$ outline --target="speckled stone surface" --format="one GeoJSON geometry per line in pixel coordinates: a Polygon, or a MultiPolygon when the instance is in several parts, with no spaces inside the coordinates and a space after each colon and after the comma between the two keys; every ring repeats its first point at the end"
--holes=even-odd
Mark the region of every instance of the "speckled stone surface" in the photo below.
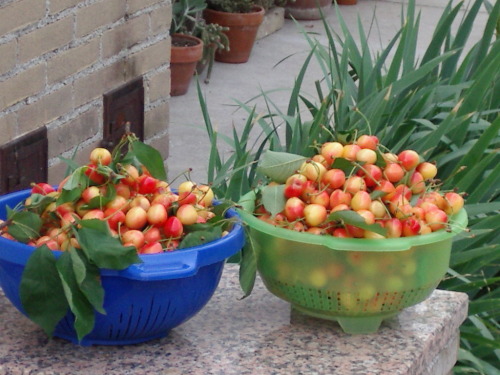
{"type": "Polygon", "coordinates": [[[242,301],[238,281],[237,265],[227,264],[221,282],[214,296],[201,312],[189,321],[171,331],[167,337],[136,345],[80,347],[58,338],[49,340],[40,329],[17,311],[0,291],[0,374],[46,375],[53,374],[91,375],[210,374],[247,374],[270,375],[276,374],[395,375],[439,375],[449,373],[456,357],[459,326],[467,316],[467,298],[466,294],[436,290],[426,301],[404,310],[397,316],[384,322],[377,334],[351,336],[343,333],[337,323],[308,317],[290,309],[290,305],[269,293],[258,279],[252,295],[242,301]]]}

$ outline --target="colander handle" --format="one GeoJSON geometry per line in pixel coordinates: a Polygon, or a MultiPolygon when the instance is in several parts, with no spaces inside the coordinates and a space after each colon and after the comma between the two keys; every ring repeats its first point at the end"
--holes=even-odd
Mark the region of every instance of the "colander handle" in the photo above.
{"type": "Polygon", "coordinates": [[[148,281],[165,280],[183,278],[195,275],[198,270],[198,253],[191,251],[179,251],[170,253],[167,257],[165,254],[159,255],[153,254],[145,256],[141,259],[145,260],[143,263],[135,264],[120,272],[120,276],[135,280],[148,281]]]}

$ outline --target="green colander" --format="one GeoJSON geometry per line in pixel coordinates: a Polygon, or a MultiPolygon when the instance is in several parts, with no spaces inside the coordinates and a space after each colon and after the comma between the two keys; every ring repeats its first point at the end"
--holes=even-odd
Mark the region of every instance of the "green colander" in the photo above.
{"type": "Polygon", "coordinates": [[[294,308],[310,316],[338,321],[344,332],[352,334],[376,333],[382,321],[395,315],[403,309],[421,302],[429,296],[442,279],[448,268],[453,237],[467,226],[467,215],[464,209],[451,218],[451,231],[441,230],[425,235],[411,237],[384,239],[364,239],[340,238],[297,232],[268,224],[252,215],[256,194],[252,192],[243,197],[240,202],[243,208],[240,212],[241,218],[247,225],[254,244],[257,257],[257,269],[267,289],[276,296],[291,303],[294,308]]]}

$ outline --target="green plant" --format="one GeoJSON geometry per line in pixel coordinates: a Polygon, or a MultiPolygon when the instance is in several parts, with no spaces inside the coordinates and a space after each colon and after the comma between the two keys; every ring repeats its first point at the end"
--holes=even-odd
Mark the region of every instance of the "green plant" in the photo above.
{"type": "Polygon", "coordinates": [[[207,66],[207,73],[205,83],[209,83],[213,66],[215,54],[217,50],[229,50],[229,41],[225,33],[228,29],[217,24],[207,24],[202,16],[202,12],[207,6],[206,0],[174,0],[172,7],[172,11],[171,34],[178,33],[191,35],[200,38],[204,43],[203,54],[199,66],[203,67],[207,66]]]}
{"type": "MultiPolygon", "coordinates": [[[[402,12],[401,27],[383,50],[373,52],[368,42],[367,35],[360,22],[358,43],[344,21],[337,7],[337,19],[342,31],[338,34],[324,21],[324,30],[329,42],[324,46],[303,30],[304,37],[310,42],[311,49],[295,81],[286,110],[281,110],[272,100],[268,92],[263,92],[258,96],[264,99],[267,113],[258,115],[251,102],[238,102],[239,106],[248,112],[248,119],[242,130],[231,138],[215,132],[210,122],[204,99],[200,97],[212,150],[209,160],[209,174],[218,195],[236,199],[267,178],[259,173],[257,165],[264,150],[283,151],[311,157],[313,150],[303,147],[333,139],[345,139],[356,132],[378,135],[381,142],[393,150],[412,149],[437,163],[444,188],[467,192],[466,209],[469,216],[469,233],[455,239],[447,278],[440,284],[440,288],[467,293],[470,300],[468,318],[461,327],[461,347],[455,373],[497,374],[500,357],[500,327],[498,323],[500,295],[498,265],[499,259],[500,195],[498,186],[500,179],[500,116],[500,40],[495,39],[500,13],[500,1],[492,5],[482,0],[473,0],[462,19],[458,20],[463,1],[454,6],[451,1],[444,10],[423,56],[417,56],[416,49],[420,20],[414,0],[408,2],[406,12],[402,12]],[[480,40],[466,51],[465,46],[481,6],[486,6],[490,14],[480,40]],[[312,59],[316,59],[324,73],[316,82],[316,92],[312,94],[301,91],[305,74],[312,59]],[[219,141],[225,141],[234,151],[227,160],[223,159],[216,148],[219,141]]],[[[251,291],[255,274],[255,261],[250,244],[243,250],[240,266],[241,284],[246,295],[251,291]]]]}
{"type": "Polygon", "coordinates": [[[274,7],[281,7],[285,6],[288,1],[289,0],[255,0],[254,3],[261,6],[266,10],[270,9],[274,7]]]}
{"type": "Polygon", "coordinates": [[[250,12],[255,4],[253,0],[207,0],[208,6],[211,10],[212,9],[225,12],[234,13],[246,13],[250,12]]]}

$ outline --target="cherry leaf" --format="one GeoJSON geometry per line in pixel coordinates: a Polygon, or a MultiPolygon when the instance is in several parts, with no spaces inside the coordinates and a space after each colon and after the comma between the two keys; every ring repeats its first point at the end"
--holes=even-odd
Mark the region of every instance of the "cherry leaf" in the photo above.
{"type": "Polygon", "coordinates": [[[9,226],[9,234],[13,236],[17,240],[21,242],[26,243],[33,239],[40,237],[39,232],[42,226],[42,221],[39,215],[29,211],[15,211],[7,207],[7,218],[12,222],[9,226]]]}
{"type": "Polygon", "coordinates": [[[134,141],[131,145],[133,152],[138,160],[146,167],[153,177],[163,181],[167,181],[167,178],[162,156],[159,151],[154,148],[139,141],[134,141]]]}
{"type": "Polygon", "coordinates": [[[85,256],[84,252],[74,249],[69,252],[71,256],[73,269],[78,286],[87,299],[98,312],[105,314],[105,311],[103,306],[104,300],[104,290],[100,282],[100,273],[99,268],[90,262],[85,256]]]}
{"type": "Polygon", "coordinates": [[[55,264],[60,277],[66,299],[75,318],[74,327],[77,333],[78,339],[80,342],[83,337],[92,331],[95,323],[95,315],[93,307],[79,287],[73,267],[72,257],[70,252],[63,252],[55,264]]]}
{"type": "Polygon", "coordinates": [[[67,314],[69,306],[64,296],[64,290],[56,268],[56,259],[52,251],[45,244],[35,250],[29,258],[24,269],[20,285],[19,292],[22,305],[28,316],[44,330],[51,337],[58,322],[67,314]]]}
{"type": "Polygon", "coordinates": [[[364,218],[356,212],[351,210],[340,210],[342,211],[337,211],[329,215],[328,218],[329,221],[342,221],[346,224],[352,225],[357,227],[363,229],[385,236],[387,234],[387,230],[377,223],[373,224],[367,224],[364,218]]]}
{"type": "Polygon", "coordinates": [[[284,194],[285,185],[268,185],[262,189],[262,202],[266,210],[270,212],[274,216],[279,213],[284,209],[286,201],[284,194]]]}
{"type": "Polygon", "coordinates": [[[121,270],[126,268],[133,264],[142,262],[138,256],[135,247],[131,246],[127,247],[123,246],[118,238],[112,237],[105,222],[99,219],[79,220],[80,229],[75,229],[75,235],[80,245],[90,261],[94,263],[97,267],[117,270],[121,270]]]}
{"type": "Polygon", "coordinates": [[[342,158],[335,158],[335,159],[331,166],[332,169],[339,169],[343,171],[346,175],[347,176],[351,175],[357,167],[350,161],[348,159],[342,158]]]}
{"type": "Polygon", "coordinates": [[[307,158],[301,155],[282,152],[278,152],[267,150],[263,155],[258,167],[258,171],[268,177],[272,180],[279,183],[284,183],[288,177],[295,173],[299,169],[303,162],[307,160],[307,158]]]}
{"type": "Polygon", "coordinates": [[[201,245],[221,238],[222,234],[222,229],[218,226],[210,230],[195,231],[188,233],[180,243],[178,249],[188,248],[201,245]]]}

